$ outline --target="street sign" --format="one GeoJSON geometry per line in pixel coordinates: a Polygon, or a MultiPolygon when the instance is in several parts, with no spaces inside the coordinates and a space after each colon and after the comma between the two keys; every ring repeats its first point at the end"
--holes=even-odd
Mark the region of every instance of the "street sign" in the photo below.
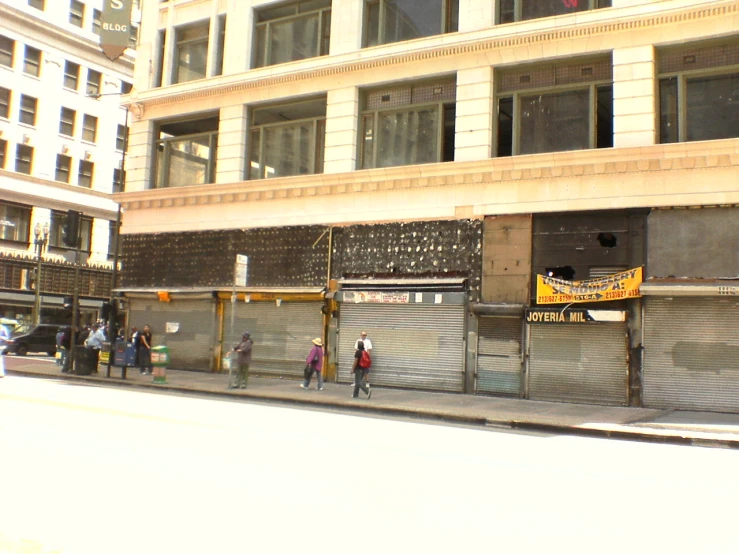
{"type": "Polygon", "coordinates": [[[541,275],[537,275],[537,304],[579,303],[588,302],[597,302],[628,299],[642,296],[639,288],[642,282],[642,267],[610,275],[602,278],[579,281],[569,281],[541,275]]]}
{"type": "Polygon", "coordinates": [[[114,60],[122,55],[129,44],[132,4],[133,0],[104,0],[103,8],[101,16],[101,47],[103,52],[110,60],[114,60]]]}
{"type": "Polygon", "coordinates": [[[243,287],[247,286],[248,272],[248,256],[239,254],[236,257],[234,277],[234,286],[239,286],[243,287]]]}

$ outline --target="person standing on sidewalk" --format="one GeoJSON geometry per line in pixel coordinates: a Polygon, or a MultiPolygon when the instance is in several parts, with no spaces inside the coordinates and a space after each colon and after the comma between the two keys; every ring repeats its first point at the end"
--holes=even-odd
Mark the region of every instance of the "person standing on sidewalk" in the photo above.
{"type": "Polygon", "coordinates": [[[248,331],[243,333],[241,342],[233,350],[238,353],[237,360],[238,368],[236,378],[236,382],[234,388],[246,389],[247,387],[249,367],[252,359],[252,354],[253,342],[250,337],[250,333],[248,331]]]}
{"type": "Polygon", "coordinates": [[[364,344],[361,340],[357,342],[357,350],[355,353],[353,365],[351,370],[354,375],[354,387],[352,397],[357,399],[360,389],[364,391],[367,395],[368,400],[371,396],[371,389],[363,382],[370,368],[367,368],[362,367],[361,362],[363,358],[363,354],[368,355],[364,348],[364,344]]]}
{"type": "Polygon", "coordinates": [[[306,360],[306,363],[308,367],[308,373],[303,383],[301,383],[300,387],[308,390],[313,373],[317,373],[317,388],[320,392],[324,390],[324,385],[322,375],[322,370],[324,357],[322,339],[318,338],[312,340],[313,346],[306,360]]]}
{"type": "MultiPolygon", "coordinates": [[[[364,345],[364,350],[371,356],[373,346],[371,340],[369,339],[366,331],[361,331],[359,339],[355,343],[355,354],[358,349],[358,345],[361,341],[364,345]]],[[[368,387],[370,387],[369,378],[369,372],[367,372],[364,378],[366,383],[368,387]]]]}
{"type": "Polygon", "coordinates": [[[147,375],[152,373],[153,369],[151,361],[152,333],[148,325],[145,325],[143,330],[139,335],[139,345],[138,354],[140,370],[141,374],[147,375]]]}

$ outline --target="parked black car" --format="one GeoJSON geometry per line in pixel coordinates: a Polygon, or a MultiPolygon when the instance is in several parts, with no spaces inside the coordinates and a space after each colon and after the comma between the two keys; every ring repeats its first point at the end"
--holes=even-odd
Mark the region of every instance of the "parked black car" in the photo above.
{"type": "Polygon", "coordinates": [[[18,355],[23,356],[30,352],[45,352],[50,356],[54,356],[56,352],[56,335],[60,327],[59,325],[45,324],[38,325],[21,325],[13,331],[10,338],[5,343],[5,348],[4,353],[14,353],[18,355]]]}

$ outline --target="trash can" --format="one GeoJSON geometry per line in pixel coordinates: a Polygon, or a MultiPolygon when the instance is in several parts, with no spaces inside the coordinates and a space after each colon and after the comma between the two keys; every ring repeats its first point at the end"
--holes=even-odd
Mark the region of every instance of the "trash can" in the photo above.
{"type": "Polygon", "coordinates": [[[156,346],[151,348],[151,364],[153,367],[153,383],[166,383],[166,368],[169,364],[170,360],[170,351],[168,346],[156,346]]]}
{"type": "Polygon", "coordinates": [[[89,375],[97,370],[98,355],[98,351],[91,349],[89,349],[82,345],[76,345],[74,352],[75,356],[74,361],[74,373],[78,375],[89,375]]]}

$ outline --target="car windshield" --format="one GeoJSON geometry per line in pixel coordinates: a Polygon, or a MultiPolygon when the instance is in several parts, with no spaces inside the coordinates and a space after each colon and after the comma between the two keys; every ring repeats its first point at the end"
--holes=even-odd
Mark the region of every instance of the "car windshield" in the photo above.
{"type": "Polygon", "coordinates": [[[32,325],[24,324],[25,325],[20,325],[13,330],[12,335],[13,336],[17,336],[27,334],[33,327],[32,325]]]}

